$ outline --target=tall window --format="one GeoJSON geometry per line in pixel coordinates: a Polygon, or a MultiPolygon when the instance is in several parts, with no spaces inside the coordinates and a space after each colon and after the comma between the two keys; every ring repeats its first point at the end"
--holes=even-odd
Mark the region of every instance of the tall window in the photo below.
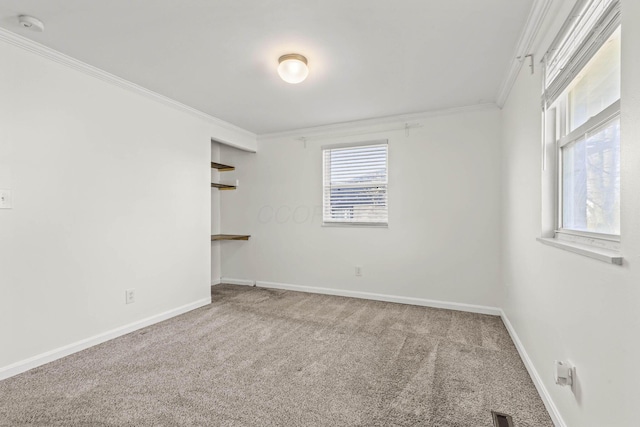
{"type": "Polygon", "coordinates": [[[578,3],[570,20],[546,57],[545,91],[543,103],[555,119],[557,159],[557,217],[556,232],[592,238],[618,240],[620,235],[620,74],[621,55],[620,6],[617,0],[583,0],[578,3]]]}
{"type": "Polygon", "coordinates": [[[323,224],[328,225],[362,225],[385,226],[388,222],[387,190],[388,182],[388,148],[387,141],[377,141],[346,146],[344,145],[323,147],[323,224]]]}

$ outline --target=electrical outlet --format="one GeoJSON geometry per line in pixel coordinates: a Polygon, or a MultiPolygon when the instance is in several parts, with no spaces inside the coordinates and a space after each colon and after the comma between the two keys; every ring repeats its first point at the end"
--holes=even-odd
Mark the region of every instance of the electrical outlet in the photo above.
{"type": "Polygon", "coordinates": [[[555,369],[554,375],[556,384],[562,386],[572,386],[574,381],[575,373],[575,368],[570,362],[566,361],[557,361],[557,359],[554,363],[555,369]]]}
{"type": "Polygon", "coordinates": [[[359,277],[363,275],[362,268],[361,266],[356,266],[355,269],[355,276],[357,276],[359,277]]]}
{"type": "Polygon", "coordinates": [[[135,302],[135,289],[127,289],[125,292],[126,300],[126,304],[130,304],[135,302]]]}
{"type": "Polygon", "coordinates": [[[0,209],[11,209],[12,207],[12,190],[6,189],[0,189],[0,209]]]}

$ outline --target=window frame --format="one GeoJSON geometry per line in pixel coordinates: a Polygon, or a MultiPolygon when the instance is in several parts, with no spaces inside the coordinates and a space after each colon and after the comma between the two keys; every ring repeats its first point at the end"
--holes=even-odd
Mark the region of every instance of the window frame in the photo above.
{"type": "Polygon", "coordinates": [[[563,149],[571,144],[588,138],[620,118],[620,97],[575,129],[570,130],[570,93],[580,75],[606,44],[609,39],[621,26],[621,0],[576,0],[574,7],[543,57],[542,120],[542,203],[541,234],[538,240],[542,243],[612,263],[621,265],[620,243],[623,224],[620,224],[620,235],[616,235],[563,228],[564,196],[563,149]]]}
{"type": "Polygon", "coordinates": [[[383,228],[388,228],[389,224],[389,201],[388,197],[389,193],[389,146],[387,138],[379,140],[373,140],[325,145],[321,147],[322,167],[322,227],[360,227],[383,228]],[[385,206],[386,210],[386,221],[382,222],[366,221],[326,221],[325,214],[327,208],[326,204],[326,189],[332,187],[327,185],[327,168],[325,163],[326,159],[326,151],[342,149],[370,147],[368,146],[385,146],[385,169],[386,173],[385,194],[386,202],[385,206]]]}
{"type": "Polygon", "coordinates": [[[587,137],[589,134],[602,128],[613,121],[620,118],[621,112],[621,102],[620,98],[597,114],[589,119],[583,124],[569,133],[569,118],[568,97],[565,92],[556,102],[558,104],[555,106],[557,117],[556,119],[558,124],[557,129],[558,134],[556,140],[556,159],[557,159],[555,171],[556,191],[557,196],[555,212],[556,212],[555,234],[573,236],[578,238],[595,239],[607,242],[620,242],[621,234],[610,234],[576,230],[564,228],[563,212],[564,210],[563,201],[563,148],[570,144],[587,137]]]}

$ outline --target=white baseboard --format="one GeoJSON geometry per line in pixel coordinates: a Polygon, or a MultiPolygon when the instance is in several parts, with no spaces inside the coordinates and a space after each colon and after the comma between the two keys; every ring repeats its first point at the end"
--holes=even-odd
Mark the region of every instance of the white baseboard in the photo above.
{"type": "Polygon", "coordinates": [[[218,285],[222,283],[220,278],[216,279],[212,279],[211,284],[213,286],[218,285]]]}
{"type": "Polygon", "coordinates": [[[447,302],[417,298],[397,296],[364,292],[344,290],[328,288],[286,284],[262,281],[254,281],[241,279],[221,278],[222,283],[253,286],[268,288],[288,290],[312,293],[332,295],[398,303],[438,308],[500,316],[501,312],[500,308],[459,303],[447,302]]]}
{"type": "Polygon", "coordinates": [[[239,279],[227,278],[223,277],[220,279],[221,283],[228,284],[247,286],[256,286],[256,282],[252,280],[239,279]]]}
{"type": "Polygon", "coordinates": [[[565,423],[542,380],[534,366],[515,330],[503,310],[500,310],[502,320],[512,340],[513,341],[526,368],[553,422],[556,427],[566,427],[566,423],[565,423]]]}
{"type": "Polygon", "coordinates": [[[12,364],[4,367],[0,367],[0,380],[8,378],[37,367],[80,351],[137,330],[168,319],[201,307],[211,303],[211,298],[208,297],[146,318],[76,342],[32,357],[12,364]]]}

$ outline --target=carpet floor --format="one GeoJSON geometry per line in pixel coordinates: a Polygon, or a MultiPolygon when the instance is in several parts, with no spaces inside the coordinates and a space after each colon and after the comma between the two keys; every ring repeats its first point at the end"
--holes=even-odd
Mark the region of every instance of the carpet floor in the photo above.
{"type": "Polygon", "coordinates": [[[513,415],[515,427],[553,427],[552,423],[505,328],[498,317],[446,310],[314,294],[227,285],[212,287],[213,304],[91,348],[0,382],[0,426],[399,426],[492,427],[491,410],[513,415]]]}

